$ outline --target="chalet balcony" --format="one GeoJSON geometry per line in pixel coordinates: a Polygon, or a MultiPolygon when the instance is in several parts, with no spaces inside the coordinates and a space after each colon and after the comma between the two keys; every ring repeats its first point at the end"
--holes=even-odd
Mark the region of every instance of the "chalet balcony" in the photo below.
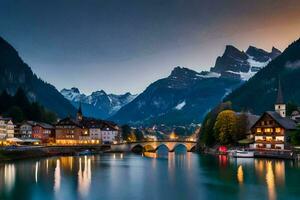
{"type": "Polygon", "coordinates": [[[276,140],[255,140],[255,143],[268,144],[284,144],[284,141],[276,140]]]}
{"type": "Polygon", "coordinates": [[[256,132],[255,135],[260,136],[284,136],[284,132],[282,131],[280,132],[256,132]]]}

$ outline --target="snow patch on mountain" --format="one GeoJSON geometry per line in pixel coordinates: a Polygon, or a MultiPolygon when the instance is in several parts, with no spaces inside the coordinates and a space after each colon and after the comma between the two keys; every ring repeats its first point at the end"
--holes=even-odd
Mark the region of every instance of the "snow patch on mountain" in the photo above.
{"type": "Polygon", "coordinates": [[[186,101],[185,100],[183,101],[177,105],[175,107],[176,110],[180,110],[186,105],[186,101]]]}
{"type": "Polygon", "coordinates": [[[86,95],[80,92],[78,88],[72,87],[74,88],[68,89],[63,89],[61,90],[61,94],[72,103],[74,104],[79,103],[86,104],[92,106],[96,113],[97,112],[102,112],[104,117],[105,116],[109,116],[108,117],[114,114],[125,105],[132,101],[137,95],[133,95],[129,93],[127,93],[119,95],[113,94],[106,94],[106,92],[102,90],[93,92],[90,95],[86,95]]]}

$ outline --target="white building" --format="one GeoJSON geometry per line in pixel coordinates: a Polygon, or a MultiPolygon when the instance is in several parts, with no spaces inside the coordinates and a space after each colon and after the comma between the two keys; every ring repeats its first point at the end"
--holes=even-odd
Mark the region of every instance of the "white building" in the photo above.
{"type": "Polygon", "coordinates": [[[105,124],[101,129],[101,139],[104,144],[110,143],[114,143],[113,142],[118,140],[119,132],[118,128],[116,127],[111,126],[107,124],[105,124]]]}
{"type": "Polygon", "coordinates": [[[16,135],[16,137],[21,138],[32,138],[32,127],[37,123],[33,121],[27,121],[25,122],[24,122],[20,125],[19,130],[19,131],[16,135]]]}
{"type": "Polygon", "coordinates": [[[15,137],[14,136],[14,125],[11,119],[12,118],[6,118],[0,117],[0,139],[11,138],[15,137]]]}

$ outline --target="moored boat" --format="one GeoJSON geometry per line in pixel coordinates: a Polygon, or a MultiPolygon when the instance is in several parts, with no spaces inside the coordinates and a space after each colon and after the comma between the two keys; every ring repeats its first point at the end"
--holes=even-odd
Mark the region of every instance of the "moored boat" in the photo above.
{"type": "Polygon", "coordinates": [[[237,150],[233,155],[234,157],[239,158],[253,158],[254,156],[254,151],[237,150]]]}

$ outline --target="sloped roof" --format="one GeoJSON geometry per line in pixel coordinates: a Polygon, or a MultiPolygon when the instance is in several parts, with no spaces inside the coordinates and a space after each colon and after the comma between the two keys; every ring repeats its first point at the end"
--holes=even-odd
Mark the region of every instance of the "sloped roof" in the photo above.
{"type": "Polygon", "coordinates": [[[285,118],[279,115],[277,112],[273,111],[267,111],[266,113],[270,116],[283,127],[286,129],[287,129],[291,130],[296,128],[296,123],[292,120],[289,118],[285,117],[285,118]]]}
{"type": "Polygon", "coordinates": [[[76,120],[69,117],[67,117],[59,121],[56,125],[74,125],[78,127],[82,127],[82,125],[77,121],[76,120]]]}
{"type": "Polygon", "coordinates": [[[239,116],[243,114],[245,114],[247,117],[248,122],[247,126],[247,130],[250,130],[254,124],[258,121],[260,117],[257,115],[256,115],[249,113],[237,113],[238,117],[239,116]]]}
{"type": "Polygon", "coordinates": [[[40,122],[36,122],[35,126],[39,126],[45,129],[52,129],[55,128],[51,125],[46,123],[40,122]]]}

